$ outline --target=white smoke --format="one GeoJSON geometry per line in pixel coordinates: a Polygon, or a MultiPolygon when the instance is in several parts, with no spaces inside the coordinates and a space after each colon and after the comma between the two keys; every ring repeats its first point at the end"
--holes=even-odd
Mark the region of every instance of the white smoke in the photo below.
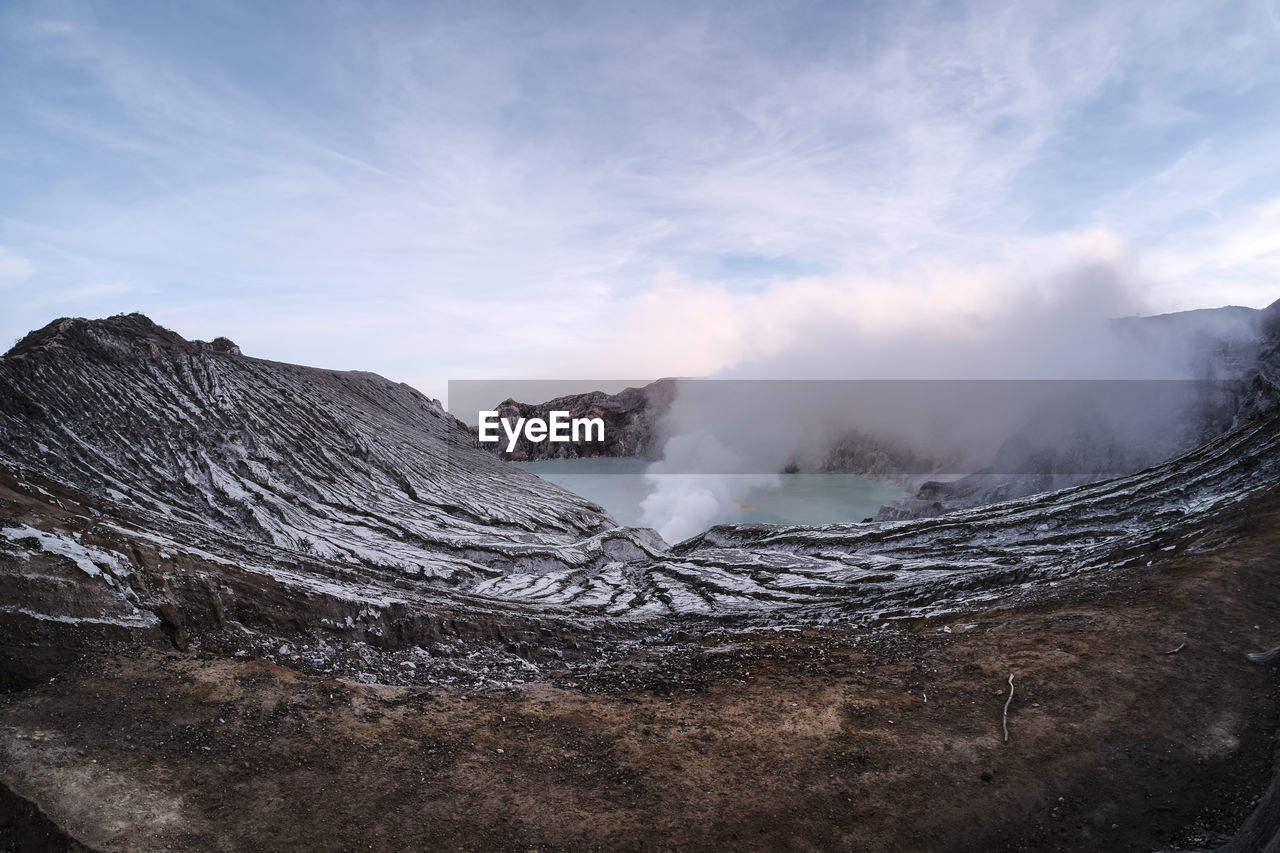
{"type": "Polygon", "coordinates": [[[779,481],[777,474],[753,474],[746,471],[748,464],[740,454],[728,448],[710,430],[690,430],[676,435],[664,444],[663,459],[650,465],[644,476],[652,491],[641,503],[642,518],[645,524],[655,529],[669,542],[676,542],[697,534],[714,523],[731,520],[731,509],[754,489],[776,487],[779,481]]]}
{"type": "MultiPolygon", "coordinates": [[[[1074,264],[1014,296],[1003,290],[1005,298],[968,306],[948,325],[933,315],[915,326],[899,323],[892,330],[880,331],[843,317],[828,322],[809,316],[789,347],[741,362],[714,375],[718,379],[786,379],[790,382],[752,384],[749,396],[736,383],[683,383],[664,422],[664,457],[649,468],[650,493],[642,505],[644,521],[673,543],[703,530],[708,524],[737,518],[737,506],[751,490],[770,484],[770,475],[795,462],[818,464],[835,441],[855,430],[915,450],[932,459],[946,460],[954,472],[973,471],[990,461],[1002,442],[1036,415],[1034,398],[1010,406],[1006,398],[985,398],[979,385],[951,383],[919,396],[888,400],[912,383],[868,383],[868,398],[824,399],[819,384],[794,382],[799,379],[954,380],[1176,379],[1195,378],[1194,344],[1174,331],[1136,334],[1114,319],[1138,313],[1143,304],[1128,266],[1103,259],[1074,264]]],[[[1139,442],[1163,414],[1154,411],[1129,439],[1139,442]]],[[[1214,335],[1241,336],[1251,333],[1243,320],[1240,329],[1214,329],[1214,335]]]]}

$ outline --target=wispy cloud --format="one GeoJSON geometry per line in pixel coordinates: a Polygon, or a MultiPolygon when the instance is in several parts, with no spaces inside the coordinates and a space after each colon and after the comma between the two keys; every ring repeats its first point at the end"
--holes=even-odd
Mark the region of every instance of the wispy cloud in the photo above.
{"type": "Polygon", "coordinates": [[[439,392],[448,376],[581,371],[584,342],[593,342],[592,370],[611,363],[629,375],[702,372],[794,339],[816,313],[893,327],[938,313],[992,310],[1071,262],[1042,247],[1067,246],[1091,262],[1102,240],[1155,310],[1272,301],[1280,264],[1267,237],[1280,191],[1272,153],[1280,142],[1280,38],[1265,3],[943,4],[916,2],[863,10],[849,4],[569,6],[379,4],[273,7],[247,3],[143,14],[111,3],[13,4],[0,19],[0,70],[27,85],[5,88],[0,105],[12,119],[0,133],[0,242],[21,258],[33,287],[10,293],[1,331],[11,337],[48,320],[47,311],[145,310],[193,335],[237,334],[248,353],[378,370],[439,392]],[[132,290],[109,294],[94,282],[129,282],[132,290]]]}

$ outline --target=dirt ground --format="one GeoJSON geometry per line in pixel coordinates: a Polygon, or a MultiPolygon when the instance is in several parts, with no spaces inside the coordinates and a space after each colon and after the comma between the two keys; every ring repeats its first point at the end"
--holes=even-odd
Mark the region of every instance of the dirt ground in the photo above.
{"type": "Polygon", "coordinates": [[[505,690],[387,687],[308,675],[262,660],[241,661],[195,652],[132,649],[88,659],[35,690],[0,697],[0,765],[7,798],[31,812],[0,832],[0,848],[25,828],[32,845],[59,843],[36,810],[70,837],[96,850],[674,850],[1147,851],[1207,844],[1243,821],[1274,772],[1280,699],[1276,669],[1247,662],[1243,654],[1280,644],[1280,500],[1241,514],[1236,528],[1207,535],[1198,554],[1174,557],[1126,578],[1065,583],[1060,600],[1031,607],[887,626],[707,634],[682,647],[646,651],[597,673],[505,690]],[[1007,743],[1001,725],[1012,673],[1007,743]]]}

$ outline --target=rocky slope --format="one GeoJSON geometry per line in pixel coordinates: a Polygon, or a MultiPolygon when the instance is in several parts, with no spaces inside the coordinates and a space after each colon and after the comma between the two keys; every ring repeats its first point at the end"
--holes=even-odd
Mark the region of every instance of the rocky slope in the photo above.
{"type": "MultiPolygon", "coordinates": [[[[119,645],[60,669],[33,689],[0,696],[0,849],[27,850],[364,850],[556,851],[737,850],[1098,853],[1203,849],[1243,824],[1271,774],[1280,692],[1275,670],[1245,658],[1280,638],[1280,505],[1272,494],[1246,501],[1149,569],[1143,563],[1061,579],[1031,606],[980,608],[950,618],[750,627],[672,622],[588,667],[565,661],[531,683],[484,690],[438,678],[418,685],[375,684],[242,644],[239,630],[220,646],[205,640],[187,652],[119,645]]],[[[439,644],[423,642],[405,662],[430,665],[439,644]]],[[[345,641],[339,654],[362,657],[366,649],[345,641]]],[[[1265,849],[1252,829],[1243,850],[1265,849]]]]}
{"type": "MultiPolygon", "coordinates": [[[[183,645],[191,635],[244,629],[239,644],[334,666],[332,650],[310,658],[294,636],[329,636],[381,650],[355,668],[404,681],[412,673],[514,677],[536,673],[549,658],[589,658],[600,643],[622,642],[670,619],[725,619],[761,623],[800,618],[823,620],[937,613],[1041,595],[1064,576],[1161,561],[1179,553],[1235,505],[1280,486],[1280,419],[1262,415],[1194,452],[1129,477],[916,522],[811,527],[725,526],[670,548],[649,531],[617,528],[599,509],[474,448],[465,429],[419,393],[372,375],[316,370],[252,359],[220,346],[189,342],[137,315],[100,321],[61,320],[29,336],[0,361],[0,433],[5,447],[0,565],[11,591],[0,612],[10,638],[68,623],[109,636],[150,631],[183,645]],[[448,636],[462,644],[423,666],[395,655],[448,636]],[[467,665],[468,637],[490,651],[467,665]]],[[[11,679],[22,680],[21,653],[11,655],[11,679]]]]}
{"type": "MultiPolygon", "coordinates": [[[[1151,843],[1150,827],[1185,833],[1209,803],[1219,803],[1215,827],[1248,810],[1188,787],[1157,822],[1141,802],[1166,796],[1169,773],[1187,774],[1211,761],[1216,777],[1259,791],[1268,768],[1250,758],[1274,728],[1275,704],[1257,698],[1267,676],[1240,654],[1275,645],[1280,415],[1272,406],[1277,346],[1261,346],[1234,429],[1174,459],[1122,478],[916,521],[802,528],[747,524],[715,528],[671,547],[648,532],[617,527],[601,510],[475,448],[467,429],[406,385],[244,357],[230,341],[187,341],[135,314],[101,321],[62,320],[31,334],[0,360],[0,808],[20,815],[22,831],[103,849],[244,847],[245,839],[270,832],[279,843],[351,848],[353,817],[314,837],[302,816],[284,826],[220,815],[227,804],[199,793],[234,785],[270,814],[268,786],[299,788],[306,802],[342,812],[325,798],[334,778],[385,793],[385,778],[369,771],[363,738],[436,745],[451,769],[409,785],[412,801],[449,802],[427,827],[466,847],[503,814],[517,814],[524,828],[484,831],[482,847],[508,850],[571,839],[569,847],[616,846],[688,787],[657,768],[656,755],[673,749],[714,757],[689,760],[699,790],[722,789],[721,831],[691,836],[691,816],[662,828],[662,838],[696,847],[736,846],[754,786],[717,785],[753,773],[790,802],[810,802],[815,769],[862,768],[838,790],[893,813],[913,813],[920,801],[917,780],[939,765],[935,755],[897,748],[900,725],[959,757],[944,766],[949,791],[977,776],[974,760],[1008,773],[1027,803],[996,808],[1000,828],[967,824],[969,795],[919,837],[828,803],[820,821],[778,817],[759,828],[768,839],[805,838],[818,849],[850,847],[850,838],[874,837],[883,849],[1109,849],[1106,825],[1151,843]],[[1036,703],[1051,696],[1023,759],[997,758],[989,721],[973,715],[982,696],[969,682],[1007,659],[1036,703]],[[542,768],[597,747],[638,756],[597,762],[620,804],[633,783],[649,786],[651,805],[585,808],[581,822],[541,824],[559,799],[594,796],[581,760],[546,789],[542,768]],[[1093,730],[1050,736],[1074,724],[1071,708],[1088,706],[1090,725],[1127,733],[1147,770],[1119,759],[1110,744],[1074,769],[1061,764],[1093,730]],[[692,703],[658,726],[665,733],[636,740],[619,731],[657,731],[652,696],[713,693],[739,723],[713,726],[692,703]],[[435,693],[384,693],[493,685],[534,691],[475,706],[470,693],[441,693],[445,704],[425,722],[404,719],[399,703],[434,703],[435,693]],[[756,735],[781,724],[766,708],[807,707],[804,734],[775,756],[756,735]],[[1071,818],[1070,832],[1019,824],[1027,804],[1071,818]],[[596,714],[598,734],[541,727],[549,706],[566,721],[596,714]],[[522,769],[456,783],[509,751],[522,769]],[[526,803],[507,807],[484,800],[516,777],[526,803]],[[1184,697],[1184,712],[1135,710],[1153,706],[1148,691],[1184,697]],[[927,649],[935,636],[963,634],[945,663],[927,649]],[[1206,657],[1172,658],[1183,642],[1223,647],[1206,657]],[[521,720],[530,738],[516,745],[493,727],[521,720]],[[1214,636],[1223,626],[1259,626],[1229,643],[1214,636]],[[941,717],[906,716],[918,693],[941,717]],[[276,765],[295,750],[320,771],[276,765]],[[170,797],[144,781],[157,773],[176,782],[170,797]],[[1159,662],[1115,678],[1144,653],[1159,662]],[[150,803],[128,816],[104,802],[150,803]],[[868,743],[893,759],[868,765],[868,743]],[[431,733],[460,726],[465,743],[431,733]],[[867,669],[896,676],[868,686],[867,669]],[[1191,671],[1204,690],[1180,691],[1191,671]],[[1095,684],[1126,698],[1103,701],[1095,684]],[[603,815],[627,816],[613,831],[603,815]]],[[[423,845],[422,826],[412,820],[386,829],[378,849],[423,845]]]]}
{"type": "Polygon", "coordinates": [[[6,459],[154,520],[156,527],[211,544],[232,536],[349,563],[399,571],[407,576],[458,580],[483,573],[486,562],[556,559],[556,550],[615,527],[601,509],[472,449],[467,430],[415,389],[367,373],[318,370],[245,357],[228,341],[190,342],[136,314],[99,321],[61,320],[28,335],[0,360],[0,438],[6,459]]]}
{"type": "MultiPolygon", "coordinates": [[[[63,319],[28,335],[0,360],[0,573],[6,578],[0,632],[26,650],[19,638],[67,633],[92,639],[164,633],[183,646],[192,631],[250,624],[262,631],[330,630],[401,646],[439,633],[438,605],[486,580],[516,572],[582,571],[646,553],[652,534],[621,530],[597,507],[475,449],[465,428],[417,391],[370,374],[318,370],[245,357],[226,339],[209,344],[187,341],[138,314],[97,321],[63,319]]],[[[42,654],[8,653],[4,678],[25,683],[41,665],[42,654]]]]}

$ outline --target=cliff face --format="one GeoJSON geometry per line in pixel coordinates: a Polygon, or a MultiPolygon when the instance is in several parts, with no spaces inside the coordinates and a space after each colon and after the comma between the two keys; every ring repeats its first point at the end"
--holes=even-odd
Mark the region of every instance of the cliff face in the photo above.
{"type": "Polygon", "coordinates": [[[499,442],[479,444],[481,448],[509,461],[525,461],[595,457],[632,457],[651,459],[660,454],[663,437],[660,428],[661,420],[669,409],[676,391],[676,380],[665,378],[639,388],[628,388],[616,394],[597,392],[560,397],[540,404],[521,403],[508,398],[496,407],[499,418],[513,424],[520,418],[548,419],[552,411],[565,411],[570,418],[600,418],[604,424],[604,442],[532,442],[521,435],[512,451],[507,451],[508,443],[504,433],[499,442]]]}

